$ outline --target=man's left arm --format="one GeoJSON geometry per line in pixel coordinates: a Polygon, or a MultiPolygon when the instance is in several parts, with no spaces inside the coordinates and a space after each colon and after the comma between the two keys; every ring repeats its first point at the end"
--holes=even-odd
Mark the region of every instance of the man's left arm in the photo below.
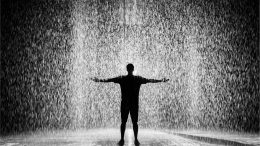
{"type": "Polygon", "coordinates": [[[152,83],[166,82],[170,80],[165,78],[164,78],[160,80],[156,79],[149,79],[141,77],[140,78],[141,84],[152,83]]]}
{"type": "Polygon", "coordinates": [[[154,79],[147,79],[147,83],[153,83],[166,82],[170,80],[168,79],[164,78],[160,80],[154,79]]]}

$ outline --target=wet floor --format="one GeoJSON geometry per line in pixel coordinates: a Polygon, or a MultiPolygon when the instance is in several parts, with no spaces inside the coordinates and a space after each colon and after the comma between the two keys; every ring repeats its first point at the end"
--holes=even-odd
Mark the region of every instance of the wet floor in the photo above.
{"type": "MultiPolygon", "coordinates": [[[[22,134],[14,136],[10,136],[1,138],[0,145],[9,146],[47,146],[45,145],[52,146],[116,146],[118,141],[120,137],[120,133],[119,129],[96,129],[92,130],[83,130],[69,131],[41,132],[37,132],[29,134],[22,134]]],[[[155,130],[141,129],[139,132],[139,136],[140,146],[187,146],[191,145],[194,146],[225,145],[225,143],[215,143],[211,141],[210,143],[196,139],[183,136],[176,134],[172,134],[168,132],[164,132],[159,130],[155,130]]],[[[127,129],[125,136],[125,146],[134,146],[134,137],[133,133],[131,129],[127,129]]],[[[234,144],[239,144],[238,142],[234,144]]],[[[254,145],[260,144],[259,143],[254,145]]]]}

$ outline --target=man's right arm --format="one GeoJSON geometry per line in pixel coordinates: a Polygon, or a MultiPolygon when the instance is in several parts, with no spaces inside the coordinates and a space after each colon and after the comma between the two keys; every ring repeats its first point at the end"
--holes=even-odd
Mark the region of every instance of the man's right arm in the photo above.
{"type": "Polygon", "coordinates": [[[90,78],[92,81],[97,82],[115,82],[115,84],[118,80],[118,78],[114,78],[104,79],[99,79],[95,77],[94,78],[90,78]]]}

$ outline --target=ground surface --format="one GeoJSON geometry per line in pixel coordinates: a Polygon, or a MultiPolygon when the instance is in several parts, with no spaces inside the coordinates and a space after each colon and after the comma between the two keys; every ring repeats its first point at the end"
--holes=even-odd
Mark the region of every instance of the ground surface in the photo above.
{"type": "MultiPolygon", "coordinates": [[[[24,134],[9,136],[1,137],[0,141],[0,145],[9,146],[64,146],[116,146],[120,136],[119,129],[94,129],[92,130],[63,131],[47,132],[37,132],[29,134],[24,134]]],[[[192,145],[192,146],[227,145],[260,145],[260,140],[259,135],[239,134],[230,134],[217,132],[193,131],[175,131],[155,130],[141,129],[139,132],[139,136],[140,146],[187,146],[192,145]]],[[[125,146],[134,146],[134,140],[133,133],[131,129],[127,129],[125,136],[125,146]]]]}

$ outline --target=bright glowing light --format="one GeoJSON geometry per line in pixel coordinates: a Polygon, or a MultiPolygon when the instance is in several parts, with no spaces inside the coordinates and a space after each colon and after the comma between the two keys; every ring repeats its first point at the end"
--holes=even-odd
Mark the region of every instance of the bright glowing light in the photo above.
{"type": "Polygon", "coordinates": [[[71,115],[74,122],[73,125],[76,127],[81,127],[81,125],[83,117],[83,103],[84,99],[83,88],[83,83],[85,79],[86,81],[86,76],[88,73],[84,67],[84,63],[85,63],[83,56],[84,44],[85,35],[86,35],[84,31],[84,24],[81,23],[82,17],[82,13],[80,12],[83,8],[83,3],[80,1],[78,1],[74,3],[75,7],[74,12],[72,12],[73,16],[73,41],[72,39],[73,47],[73,51],[71,54],[73,64],[72,65],[72,69],[71,84],[70,82],[72,93],[72,104],[74,105],[71,105],[74,110],[71,115]]]}

